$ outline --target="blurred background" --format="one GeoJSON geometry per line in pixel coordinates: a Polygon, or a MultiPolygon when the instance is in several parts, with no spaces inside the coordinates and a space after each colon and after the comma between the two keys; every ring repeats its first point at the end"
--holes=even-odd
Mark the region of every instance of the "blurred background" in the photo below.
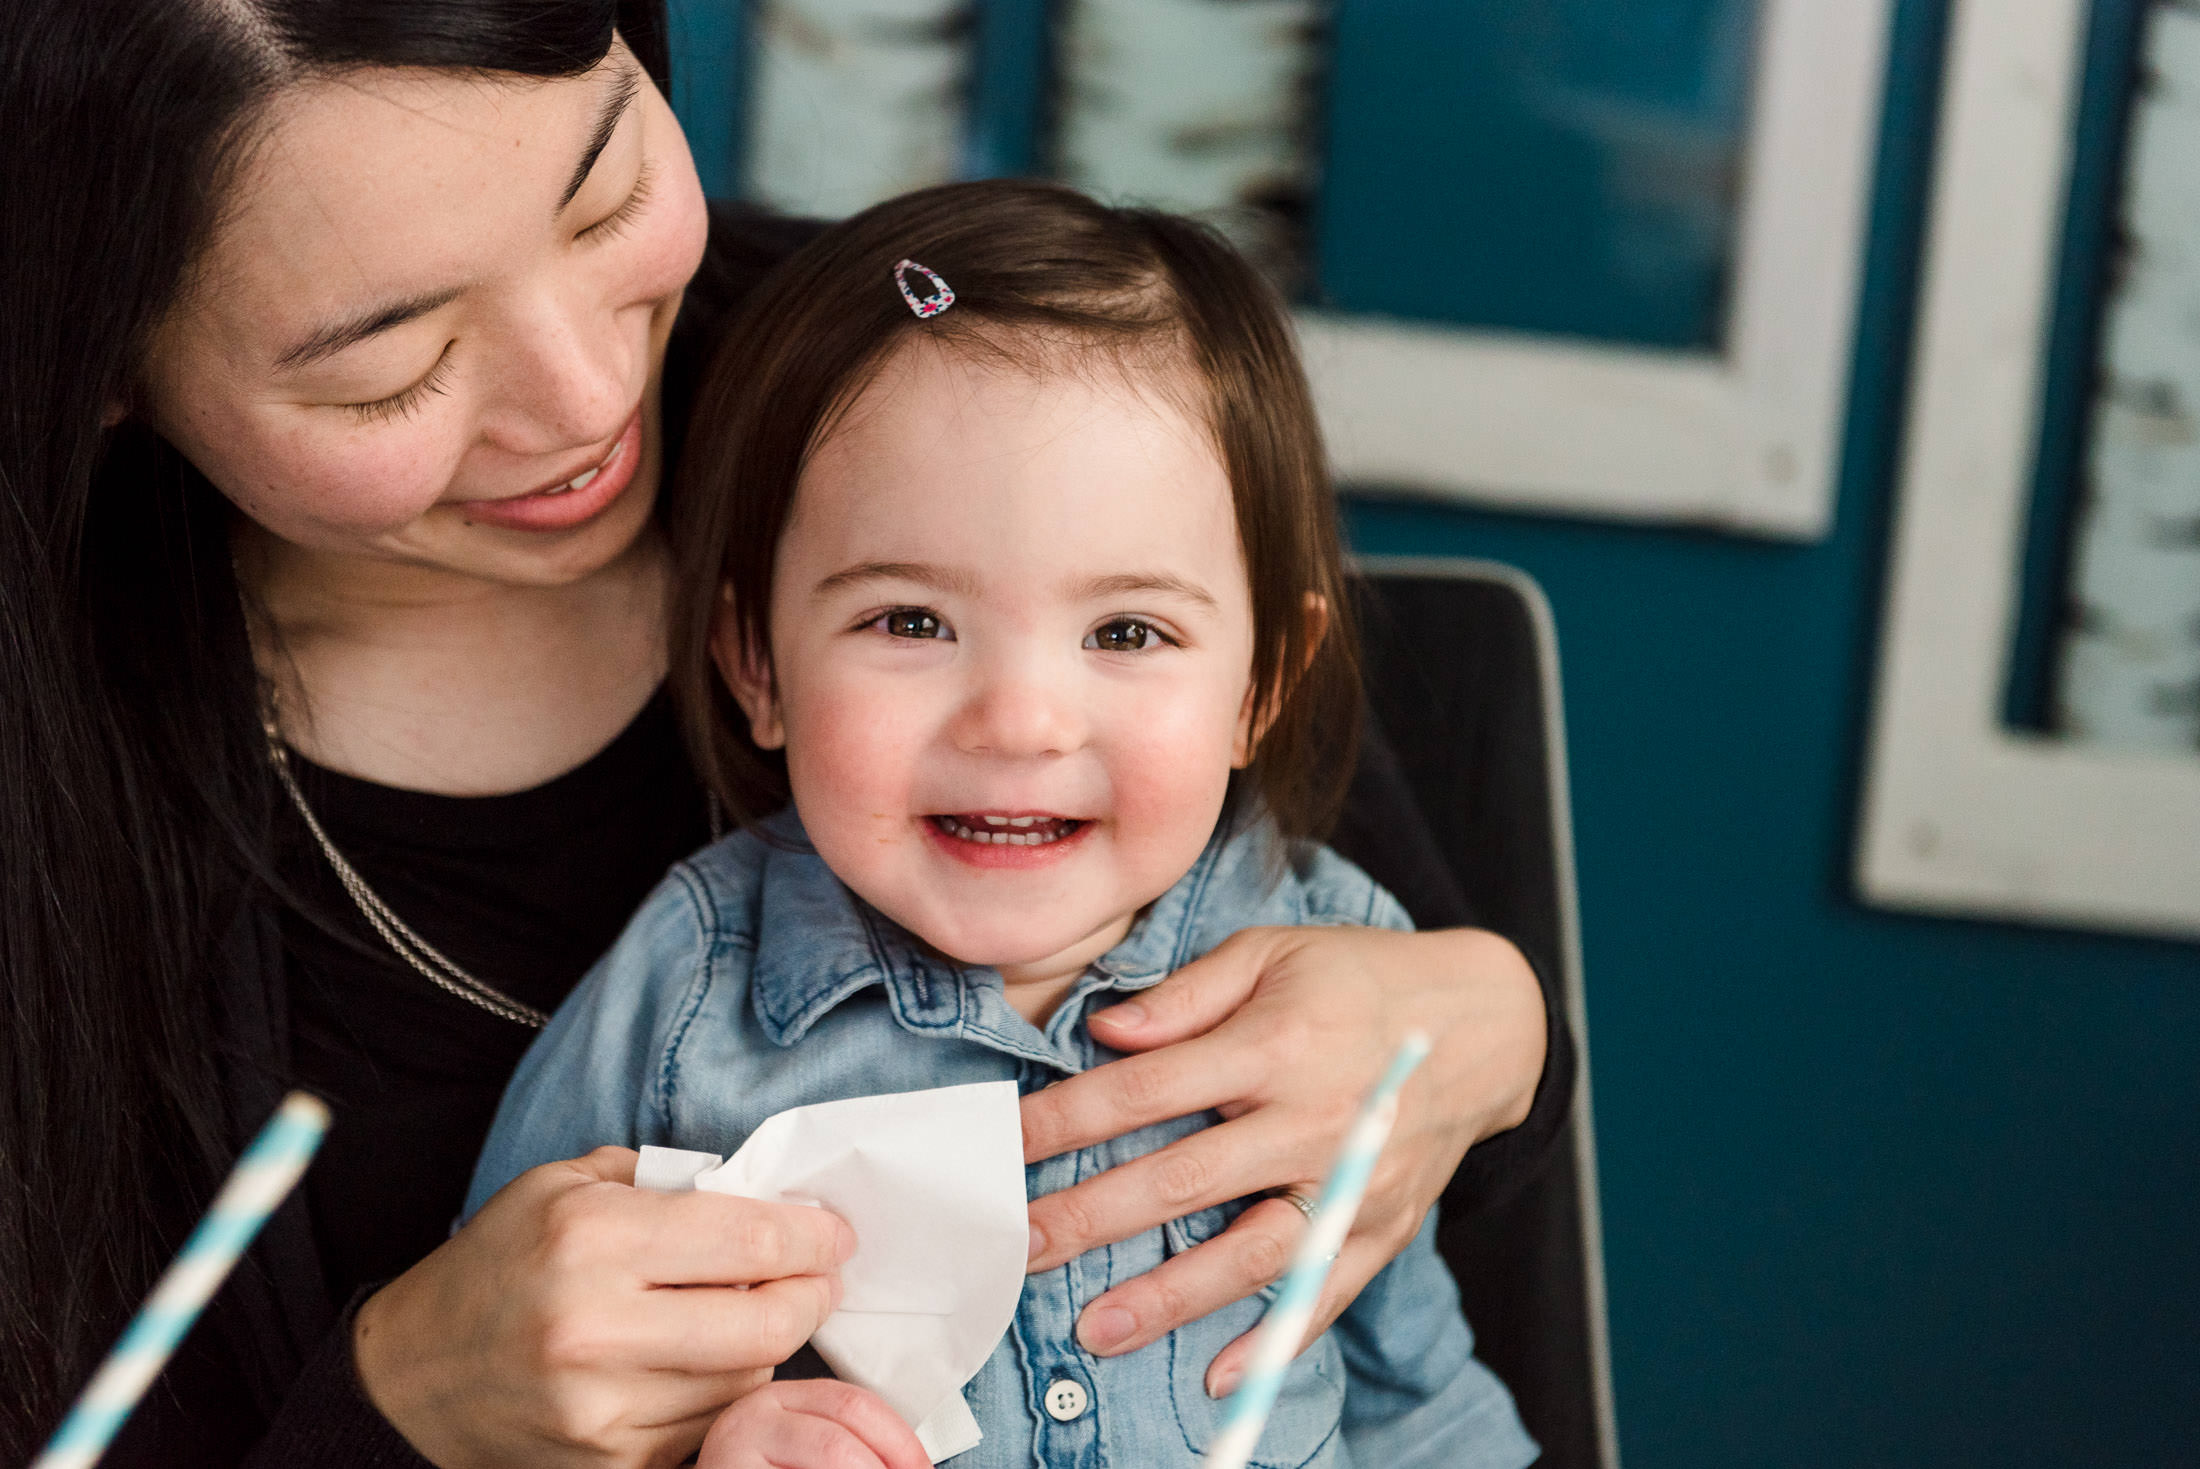
{"type": "MultiPolygon", "coordinates": [[[[1633,1469],[1950,1464],[2061,1466],[2200,1463],[2200,885],[2190,921],[2102,923],[2004,903],[1999,917],[1925,916],[1867,905],[1853,878],[1907,417],[1936,147],[1961,7],[1945,0],[1808,0],[1871,17],[1853,237],[1814,243],[1845,261],[1820,514],[1766,524],[1646,503],[1612,519],[1590,496],[1505,484],[1506,468],[1345,484],[1345,520],[1360,551],[1501,559],[1531,572],[1552,599],[1564,659],[1620,1456],[1633,1469]]],[[[1563,360],[1727,370],[1754,226],[1747,170],[1783,80],[1765,62],[1775,0],[674,0],[676,100],[708,192],[829,216],[944,178],[1029,173],[1212,217],[1306,308],[1439,343],[1518,345],[1563,360]]],[[[2074,77],[2053,168],[2062,200],[2020,537],[2000,555],[2010,601],[2001,721],[2017,737],[2105,759],[2200,765],[2200,133],[2200,10],[2179,0],[2095,0],[2076,11],[2074,77]]],[[[1533,427],[1561,442],[1598,406],[1555,376],[1533,427]]]]}

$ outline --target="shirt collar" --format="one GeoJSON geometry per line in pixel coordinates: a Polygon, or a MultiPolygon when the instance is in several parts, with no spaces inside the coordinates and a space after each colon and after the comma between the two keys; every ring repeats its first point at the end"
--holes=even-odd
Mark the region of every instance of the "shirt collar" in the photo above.
{"type": "MultiPolygon", "coordinates": [[[[755,1013],[768,1038],[781,1047],[793,1046],[828,1012],[871,985],[884,986],[894,1018],[905,1030],[936,1035],[982,1027],[997,1042],[1006,1026],[997,1011],[1009,1008],[992,971],[933,955],[905,930],[863,901],[837,879],[809,843],[791,807],[762,823],[758,832],[764,847],[752,989],[755,1013]]],[[[1227,814],[1190,870],[1144,911],[1125,938],[1095,962],[1069,993],[1046,1029],[1050,1043],[1096,993],[1145,989],[1248,923],[1294,922],[1297,904],[1275,902],[1282,868],[1273,831],[1263,822],[1233,822],[1227,814]]],[[[1051,1044],[1033,1058],[1060,1063],[1051,1044]]]]}

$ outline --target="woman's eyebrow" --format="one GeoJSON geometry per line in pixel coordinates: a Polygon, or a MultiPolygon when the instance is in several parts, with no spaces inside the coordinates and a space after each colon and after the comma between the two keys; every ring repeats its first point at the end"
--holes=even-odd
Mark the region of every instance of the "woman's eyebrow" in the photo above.
{"type": "Polygon", "coordinates": [[[455,286],[371,308],[348,319],[322,326],[280,354],[273,365],[278,372],[315,363],[367,338],[424,316],[455,299],[463,288],[455,286]]]}
{"type": "Polygon", "coordinates": [[[639,93],[642,76],[639,66],[629,62],[620,65],[614,74],[611,86],[601,103],[592,133],[558,202],[554,213],[562,213],[582,188],[628,107],[639,93]]]}
{"type": "MultiPolygon", "coordinates": [[[[279,372],[310,365],[375,335],[424,316],[457,298],[463,287],[451,287],[367,309],[355,316],[320,327],[278,355],[273,366],[279,372]]],[[[589,138],[553,213],[561,212],[580,191],[640,88],[643,74],[638,66],[630,62],[618,66],[600,106],[589,138]]]]}

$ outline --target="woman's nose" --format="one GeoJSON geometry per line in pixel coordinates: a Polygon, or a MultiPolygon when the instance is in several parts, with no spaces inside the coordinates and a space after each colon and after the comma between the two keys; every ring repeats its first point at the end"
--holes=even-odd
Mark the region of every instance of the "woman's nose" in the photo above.
{"type": "Polygon", "coordinates": [[[1027,655],[989,660],[978,672],[958,713],[952,730],[956,745],[965,752],[1003,758],[1032,758],[1067,754],[1084,745],[1087,727],[1073,671],[1048,660],[1027,655]]]}
{"type": "Polygon", "coordinates": [[[545,295],[515,322],[497,370],[504,391],[488,432],[516,453],[553,453],[606,442],[622,430],[637,403],[640,387],[633,327],[626,314],[599,304],[545,295]]]}

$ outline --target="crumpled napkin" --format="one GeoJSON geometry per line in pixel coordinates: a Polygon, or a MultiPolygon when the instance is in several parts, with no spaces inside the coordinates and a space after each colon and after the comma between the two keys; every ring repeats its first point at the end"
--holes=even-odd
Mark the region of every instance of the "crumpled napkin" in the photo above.
{"type": "Polygon", "coordinates": [[[974,1447],[983,1436],[961,1393],[1012,1323],[1024,1280],[1029,1231],[1018,1093],[1015,1082],[1001,1081],[793,1107],[767,1119],[729,1160],[689,1150],[643,1147],[636,1186],[666,1191],[705,1190],[766,1201],[820,1205],[842,1216],[855,1230],[859,1248],[842,1267],[843,1301],[812,1338],[812,1345],[839,1377],[876,1393],[913,1427],[934,1463],[974,1447]]]}

